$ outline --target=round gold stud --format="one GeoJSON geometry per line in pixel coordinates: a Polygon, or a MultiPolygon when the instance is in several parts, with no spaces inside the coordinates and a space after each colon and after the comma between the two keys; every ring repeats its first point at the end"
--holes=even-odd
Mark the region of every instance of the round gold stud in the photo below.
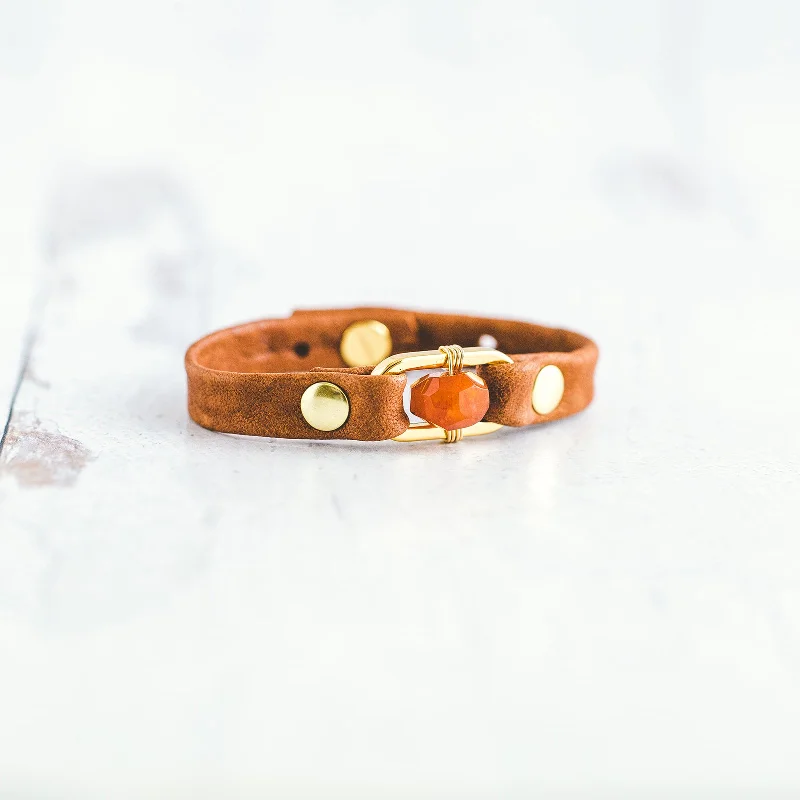
{"type": "Polygon", "coordinates": [[[340,387],[330,382],[318,382],[308,387],[303,393],[300,404],[302,414],[307,423],[317,430],[324,431],[333,431],[344,425],[348,418],[350,409],[348,397],[340,387]]]}
{"type": "Polygon", "coordinates": [[[563,373],[557,366],[551,364],[543,367],[537,374],[532,391],[532,408],[538,415],[546,415],[552,412],[557,408],[563,397],[565,384],[563,373]]]}
{"type": "Polygon", "coordinates": [[[363,366],[372,366],[380,362],[392,353],[392,344],[391,333],[386,325],[376,320],[364,320],[352,323],[343,333],[340,344],[340,351],[343,359],[347,365],[352,367],[363,366]]]}

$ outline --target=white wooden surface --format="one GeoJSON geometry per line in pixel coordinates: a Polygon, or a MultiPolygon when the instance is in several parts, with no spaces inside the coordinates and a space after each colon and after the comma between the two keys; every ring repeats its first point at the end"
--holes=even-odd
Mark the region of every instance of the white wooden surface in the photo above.
{"type": "Polygon", "coordinates": [[[0,389],[10,405],[27,331],[34,336],[0,458],[0,798],[793,797],[800,791],[800,537],[797,189],[800,167],[789,132],[798,128],[797,77],[790,50],[777,70],[761,58],[788,25],[778,6],[704,5],[701,26],[683,4],[617,3],[616,23],[592,17],[591,4],[563,11],[526,4],[392,7],[242,3],[230,14],[211,4],[108,8],[94,3],[31,6],[40,24],[16,50],[7,48],[1,100],[12,113],[0,139],[19,154],[0,189],[7,221],[0,229],[0,389]],[[213,327],[305,306],[367,302],[505,314],[571,326],[596,336],[601,346],[597,401],[586,414],[548,427],[499,434],[455,446],[287,442],[220,436],[187,420],[182,357],[186,344],[213,327]],[[751,61],[735,62],[730,39],[750,44],[751,61]],[[466,280],[452,285],[446,271],[456,265],[466,280]],[[724,20],[729,38],[710,36],[724,20]]]}

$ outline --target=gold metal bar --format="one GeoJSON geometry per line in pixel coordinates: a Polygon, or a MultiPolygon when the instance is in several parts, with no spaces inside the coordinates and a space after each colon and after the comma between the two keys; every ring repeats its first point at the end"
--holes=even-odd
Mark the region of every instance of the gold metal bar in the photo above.
{"type": "MultiPolygon", "coordinates": [[[[438,350],[396,354],[388,357],[378,364],[372,371],[371,375],[398,374],[411,370],[443,368],[446,364],[447,359],[446,354],[438,350]]],[[[494,363],[513,363],[512,359],[507,355],[495,349],[478,347],[463,348],[463,367],[471,367],[494,363]]]]}
{"type": "MultiPolygon", "coordinates": [[[[394,441],[403,442],[411,442],[431,440],[446,440],[447,431],[442,428],[425,423],[413,423],[405,432],[394,438],[394,441]]],[[[503,427],[501,424],[489,422],[479,422],[474,425],[463,429],[463,437],[478,436],[488,434],[496,431],[503,427]]]]}

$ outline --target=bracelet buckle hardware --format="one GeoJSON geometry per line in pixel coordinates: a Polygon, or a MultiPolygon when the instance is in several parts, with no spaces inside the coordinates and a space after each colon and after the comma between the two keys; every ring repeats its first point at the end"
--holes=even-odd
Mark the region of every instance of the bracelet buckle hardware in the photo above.
{"type": "MultiPolygon", "coordinates": [[[[372,371],[371,375],[398,374],[414,370],[445,368],[452,369],[454,345],[437,350],[421,351],[391,355],[379,363],[372,371]]],[[[428,422],[410,422],[408,429],[393,440],[407,442],[439,439],[448,442],[457,442],[463,437],[483,435],[494,432],[503,426],[498,423],[480,421],[470,426],[452,431],[428,422]]],[[[460,348],[458,368],[497,363],[514,363],[509,356],[495,349],[479,347],[460,348]]]]}

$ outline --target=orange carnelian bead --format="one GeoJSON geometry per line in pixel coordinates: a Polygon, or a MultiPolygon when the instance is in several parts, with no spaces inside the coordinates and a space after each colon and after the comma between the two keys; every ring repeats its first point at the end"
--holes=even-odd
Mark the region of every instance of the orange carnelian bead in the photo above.
{"type": "Polygon", "coordinates": [[[412,413],[433,424],[447,430],[454,430],[468,427],[480,421],[487,412],[490,402],[488,390],[483,380],[475,374],[467,372],[461,372],[453,375],[445,373],[439,376],[429,375],[423,377],[412,385],[410,407],[412,413]]]}

